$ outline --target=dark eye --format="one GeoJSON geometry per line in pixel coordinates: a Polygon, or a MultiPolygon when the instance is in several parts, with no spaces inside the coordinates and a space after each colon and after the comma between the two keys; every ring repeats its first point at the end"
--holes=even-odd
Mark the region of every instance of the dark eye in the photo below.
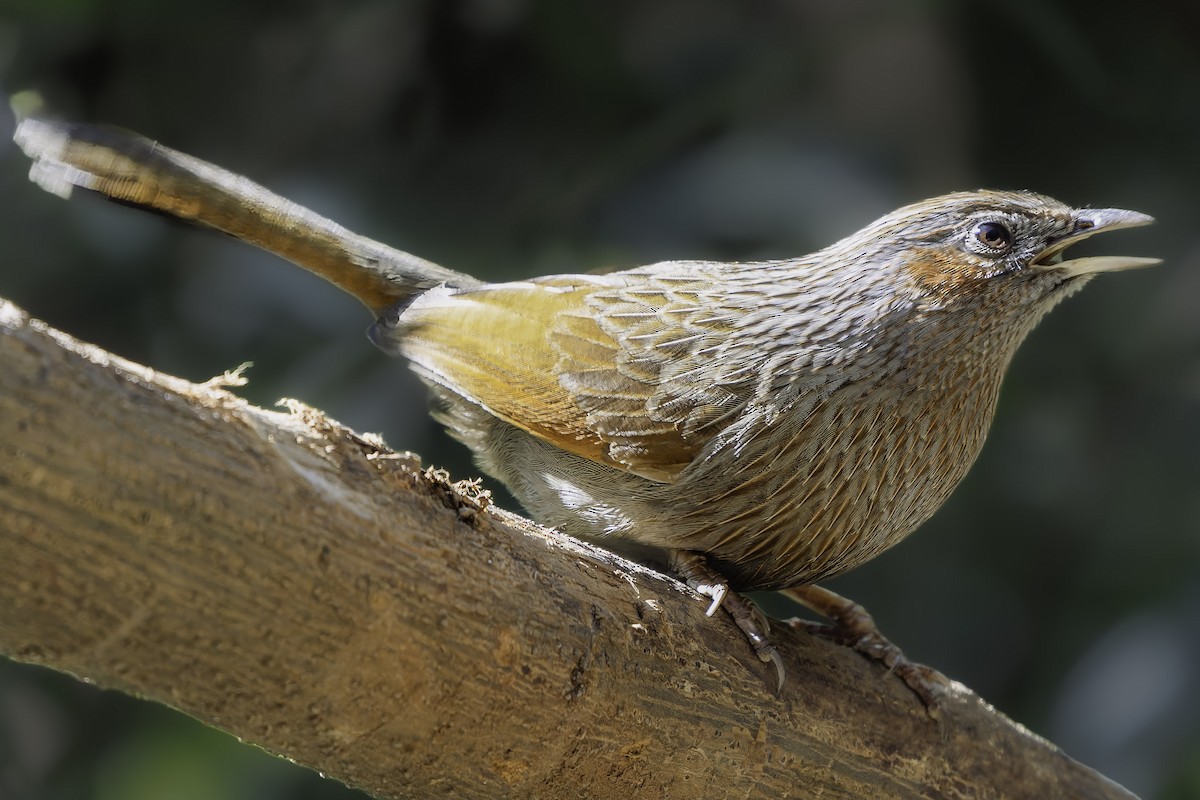
{"type": "Polygon", "coordinates": [[[981,222],[974,227],[973,235],[977,241],[989,249],[997,251],[1005,251],[1010,248],[1012,241],[1012,234],[1006,226],[997,222],[981,222]]]}

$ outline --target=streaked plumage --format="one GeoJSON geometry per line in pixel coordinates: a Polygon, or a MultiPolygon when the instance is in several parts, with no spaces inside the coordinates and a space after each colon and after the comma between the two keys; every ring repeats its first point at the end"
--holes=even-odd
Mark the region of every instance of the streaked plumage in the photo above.
{"type": "Polygon", "coordinates": [[[1062,260],[1067,245],[1098,232],[1146,224],[1148,216],[1114,209],[1075,209],[1033,193],[983,191],[946,195],[900,209],[822,251],[797,259],[749,263],[672,261],[601,276],[565,275],[492,285],[365,239],[236,175],[125,131],[24,119],[13,137],[34,160],[31,178],[64,196],[75,186],[223,230],[292,260],[353,294],[379,316],[370,336],[380,347],[408,358],[440,400],[439,418],[473,450],[481,467],[507,485],[537,520],[620,549],[698,550],[738,590],[803,585],[854,567],[901,540],[932,515],[966,473],[984,443],[1005,371],[1017,347],[1045,313],[1097,273],[1146,266],[1154,259],[1099,257],[1062,260]]]}
{"type": "MultiPolygon", "coordinates": [[[[861,564],[907,536],[940,506],[970,467],[981,448],[995,408],[1001,381],[1015,350],[1045,312],[1089,280],[1090,272],[1068,277],[1066,268],[1030,264],[1059,238],[1085,235],[1080,214],[1113,218],[1103,229],[1147,222],[1131,212],[1076,210],[1030,193],[976,192],[945,196],[901,209],[821,252],[799,259],[749,263],[667,262],[602,276],[554,276],[517,283],[431,289],[374,326],[373,339],[408,358],[441,400],[440,419],[475,452],[480,466],[506,484],[537,519],[620,549],[622,544],[702,551],[735,589],[767,589],[810,583],[861,564]],[[1012,232],[1012,247],[998,257],[969,247],[974,227],[995,220],[1012,232]]],[[[1102,264],[1107,269],[1141,265],[1144,259],[1102,264]]]]}

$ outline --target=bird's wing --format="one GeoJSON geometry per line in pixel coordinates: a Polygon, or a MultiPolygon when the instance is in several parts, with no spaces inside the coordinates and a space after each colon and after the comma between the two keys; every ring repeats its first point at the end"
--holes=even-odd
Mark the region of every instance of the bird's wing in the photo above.
{"type": "Polygon", "coordinates": [[[723,381],[714,378],[705,353],[730,331],[719,314],[715,316],[693,277],[630,280],[628,272],[599,276],[560,276],[467,290],[435,289],[418,298],[399,318],[400,349],[426,378],[479,405],[496,416],[567,451],[662,482],[673,481],[706,444],[745,403],[751,376],[723,381]]]}

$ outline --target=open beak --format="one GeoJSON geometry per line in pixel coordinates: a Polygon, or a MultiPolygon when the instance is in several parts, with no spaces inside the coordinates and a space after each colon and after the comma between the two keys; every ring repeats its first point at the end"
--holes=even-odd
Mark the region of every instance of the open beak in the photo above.
{"type": "Polygon", "coordinates": [[[1065,277],[1070,277],[1146,267],[1161,263],[1161,259],[1123,256],[1098,256],[1064,260],[1063,254],[1068,247],[1098,233],[1147,225],[1154,221],[1151,216],[1137,212],[1119,209],[1082,209],[1075,212],[1075,224],[1072,232],[1054,241],[1031,261],[1030,268],[1045,272],[1054,271],[1065,277]]]}

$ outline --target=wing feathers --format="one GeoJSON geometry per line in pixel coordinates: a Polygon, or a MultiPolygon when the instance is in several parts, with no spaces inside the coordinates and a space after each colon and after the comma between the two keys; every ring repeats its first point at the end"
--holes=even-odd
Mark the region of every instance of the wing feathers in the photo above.
{"type": "Polygon", "coordinates": [[[676,361],[702,334],[677,329],[664,333],[667,317],[659,311],[672,300],[663,290],[627,290],[619,273],[606,276],[563,276],[531,282],[495,285],[472,290],[435,289],[418,298],[400,317],[401,349],[426,378],[483,407],[496,416],[573,453],[659,481],[671,482],[695,457],[707,439],[704,424],[689,423],[689,414],[698,411],[705,421],[726,417],[730,403],[703,404],[673,394],[673,387],[664,384],[676,361]]]}

